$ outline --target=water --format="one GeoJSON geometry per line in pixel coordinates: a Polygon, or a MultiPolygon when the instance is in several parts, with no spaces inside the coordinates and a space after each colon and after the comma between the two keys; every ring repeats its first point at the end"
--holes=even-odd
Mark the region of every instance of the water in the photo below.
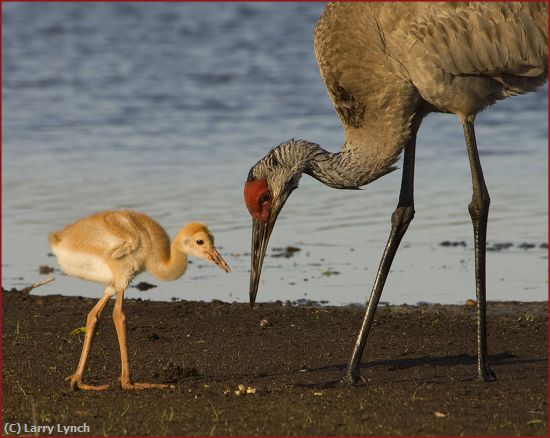
{"type": "MultiPolygon", "coordinates": [[[[247,301],[251,221],[243,203],[242,188],[249,169],[271,147],[291,137],[309,139],[335,151],[342,142],[342,129],[319,76],[312,48],[312,32],[323,5],[315,3],[40,3],[3,3],[3,44],[2,285],[7,288],[25,286],[44,278],[38,272],[39,265],[58,266],[48,254],[47,233],[85,215],[104,209],[132,208],[150,214],[172,234],[185,222],[198,219],[208,224],[233,272],[229,274],[196,260],[181,281],[161,283],[145,274],[137,279],[159,285],[146,293],[129,288],[127,297],[247,301]]],[[[389,230],[389,218],[397,202],[401,172],[395,172],[355,193],[330,189],[305,176],[287,204],[272,235],[258,297],[259,301],[309,299],[341,304],[366,300],[389,230]],[[302,248],[293,258],[272,258],[272,249],[291,245],[302,248]]],[[[513,242],[509,250],[488,253],[488,295],[493,300],[545,300],[547,296],[547,251],[537,246],[547,241],[547,90],[506,100],[478,116],[477,135],[492,201],[488,238],[491,243],[513,242]],[[537,244],[532,250],[519,248],[522,242],[537,244]]],[[[468,162],[460,124],[452,115],[431,115],[424,123],[418,138],[416,174],[416,214],[395,261],[382,298],[391,303],[439,302],[456,304],[474,296],[472,234],[467,208],[471,194],[468,162]],[[468,247],[442,247],[440,241],[465,241],[468,247]]],[[[55,282],[35,290],[36,294],[101,295],[101,286],[57,274],[55,282]]]]}

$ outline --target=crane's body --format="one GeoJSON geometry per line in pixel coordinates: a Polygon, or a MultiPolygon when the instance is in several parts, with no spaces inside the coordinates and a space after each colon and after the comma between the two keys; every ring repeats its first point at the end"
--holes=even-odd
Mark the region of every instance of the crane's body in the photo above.
{"type": "Polygon", "coordinates": [[[342,151],[353,154],[354,169],[362,167],[364,178],[355,178],[355,183],[367,183],[385,174],[398,159],[407,142],[414,133],[413,117],[431,112],[453,113],[462,120],[473,116],[497,100],[536,89],[547,79],[547,49],[548,31],[546,5],[541,3],[495,2],[455,3],[427,2],[395,3],[391,2],[336,2],[328,5],[321,16],[314,33],[314,47],[321,75],[334,106],[343,124],[345,140],[342,151]]]}
{"type": "Polygon", "coordinates": [[[84,389],[99,390],[106,389],[106,385],[93,386],[82,383],[82,377],[100,313],[110,298],[116,294],[116,300],[113,315],[121,352],[122,371],[121,382],[122,389],[158,387],[167,387],[163,384],[137,383],[131,381],[127,357],[125,316],[122,311],[122,303],[124,292],[133,278],[144,270],[163,280],[176,280],[183,275],[187,267],[187,254],[213,262],[228,272],[229,267],[214,247],[214,239],[206,226],[199,222],[193,222],[182,227],[171,242],[165,230],[156,222],[145,214],[127,210],[100,212],[79,220],[48,236],[51,249],[64,272],[72,276],[104,284],[106,288],[103,296],[88,314],[84,344],[79,364],[75,373],[69,377],[72,389],[84,389]]]}
{"type": "Polygon", "coordinates": [[[359,364],[380,296],[398,245],[414,215],[414,160],[417,132],[424,117],[431,112],[454,113],[463,126],[472,176],[472,199],[469,209],[474,229],[476,285],[478,304],[478,376],[484,380],[491,380],[496,376],[487,363],[485,308],[485,253],[487,217],[490,199],[484,180],[475,137],[474,124],[476,114],[500,99],[534,90],[546,81],[548,72],[548,15],[546,3],[492,2],[398,2],[335,2],[327,5],[315,28],[314,45],[321,76],[344,128],[344,143],[338,153],[330,153],[315,143],[303,140],[290,140],[274,148],[251,168],[245,186],[245,201],[253,219],[252,258],[250,297],[254,304],[267,243],[278,215],[304,172],[333,188],[356,189],[392,171],[400,155],[404,152],[402,182],[398,205],[392,217],[390,235],[373,287],[362,326],[344,380],[355,383],[359,380],[359,364]]]}

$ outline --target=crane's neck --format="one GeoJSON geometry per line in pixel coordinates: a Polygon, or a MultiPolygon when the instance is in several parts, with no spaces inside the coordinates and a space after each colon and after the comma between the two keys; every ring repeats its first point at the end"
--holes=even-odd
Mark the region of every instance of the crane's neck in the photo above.
{"type": "Polygon", "coordinates": [[[302,140],[290,140],[274,149],[266,158],[268,163],[284,163],[290,172],[304,173],[313,177],[328,186],[340,189],[356,189],[371,182],[395,169],[393,165],[398,158],[399,152],[382,160],[364,153],[363,149],[353,147],[351,143],[346,143],[338,153],[332,153],[324,149],[317,144],[302,140]]]}
{"type": "Polygon", "coordinates": [[[331,153],[318,146],[316,152],[306,164],[304,172],[330,187],[341,189],[356,189],[367,184],[388,173],[396,169],[390,165],[394,162],[381,164],[369,162],[352,150],[344,146],[340,152],[336,153],[331,153]]]}
{"type": "Polygon", "coordinates": [[[176,247],[177,243],[177,239],[174,239],[169,247],[165,247],[163,251],[159,251],[158,255],[148,264],[147,269],[150,273],[159,279],[168,281],[175,280],[181,277],[187,269],[188,261],[187,254],[181,251],[181,249],[176,247]]]}

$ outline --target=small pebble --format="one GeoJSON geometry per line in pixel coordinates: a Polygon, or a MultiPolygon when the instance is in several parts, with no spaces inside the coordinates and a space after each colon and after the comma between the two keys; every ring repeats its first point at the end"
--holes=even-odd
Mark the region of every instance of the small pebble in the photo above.
{"type": "Polygon", "coordinates": [[[156,285],[145,282],[141,281],[143,282],[140,282],[134,286],[132,286],[140,291],[145,291],[149,289],[157,287],[156,285]]]}
{"type": "Polygon", "coordinates": [[[250,386],[246,388],[246,393],[249,394],[255,394],[256,392],[256,388],[252,387],[250,387],[250,386]]]}
{"type": "MultiPolygon", "coordinates": [[[[251,386],[245,387],[245,385],[241,384],[239,384],[237,388],[234,392],[236,396],[240,396],[250,394],[255,394],[256,392],[256,388],[251,386]]],[[[223,394],[226,394],[225,390],[223,394]]]]}
{"type": "Polygon", "coordinates": [[[43,265],[39,266],[39,274],[45,275],[50,273],[54,272],[54,268],[46,265],[43,265]]]}

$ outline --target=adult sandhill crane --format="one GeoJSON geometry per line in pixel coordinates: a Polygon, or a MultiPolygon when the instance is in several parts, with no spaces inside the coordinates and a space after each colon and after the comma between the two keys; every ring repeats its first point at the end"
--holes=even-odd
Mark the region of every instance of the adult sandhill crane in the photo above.
{"type": "Polygon", "coordinates": [[[360,378],[359,367],[364,348],[386,278],[398,246],[414,215],[413,185],[416,136],[423,118],[431,112],[453,113],[457,116],[463,127],[471,172],[473,193],[469,209],[474,231],[477,310],[477,372],[480,379],[487,381],[497,378],[487,362],[485,266],[486,230],[490,197],[484,180],[475,138],[474,121],[477,113],[500,99],[530,91],[544,83],[547,77],[548,39],[547,4],[506,2],[490,3],[443,3],[437,2],[383,3],[335,2],[326,7],[317,24],[314,36],[315,53],[323,80],[344,127],[345,141],[339,153],[330,153],[311,141],[289,140],[274,148],[251,168],[244,189],[245,202],[253,220],[250,301],[254,306],[263,261],[268,241],[278,215],[303,173],[312,176],[324,184],[337,189],[357,189],[392,171],[400,155],[404,151],[402,178],[398,204],[391,218],[391,229],[352,355],[343,378],[347,383],[357,383],[360,378]]]}
{"type": "Polygon", "coordinates": [[[126,320],[122,308],[122,304],[125,290],[132,279],[141,272],[147,271],[162,280],[175,280],[181,277],[187,269],[187,254],[215,263],[228,273],[229,267],[214,246],[214,240],[212,235],[204,224],[197,222],[190,223],[182,227],[171,242],[164,229],[150,217],[140,213],[126,210],[122,211],[105,211],[83,218],[59,231],[49,234],[49,244],[63,271],[72,276],[105,284],[106,288],[103,296],[88,314],[83,349],[75,373],[68,377],[71,389],[96,390],[105,390],[109,385],[89,385],[81,382],[99,316],[109,299],[116,294],[113,317],[118,339],[121,356],[121,371],[120,384],[123,389],[162,388],[169,386],[162,384],[133,382],[130,375],[126,343],[126,320]]]}

